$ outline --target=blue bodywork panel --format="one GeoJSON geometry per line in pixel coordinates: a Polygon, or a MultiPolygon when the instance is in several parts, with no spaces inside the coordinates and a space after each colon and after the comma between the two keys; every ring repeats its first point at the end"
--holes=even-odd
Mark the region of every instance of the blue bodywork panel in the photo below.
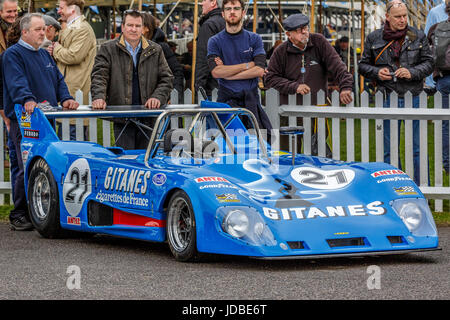
{"type": "MultiPolygon", "coordinates": [[[[208,137],[219,146],[220,152],[213,157],[175,156],[162,150],[162,142],[152,150],[124,150],[120,148],[107,148],[93,142],[71,141],[59,141],[51,124],[54,118],[65,117],[62,110],[52,113],[36,109],[31,116],[24,113],[21,106],[15,106],[23,135],[22,148],[25,170],[25,187],[29,184],[29,172],[39,158],[46,161],[58,186],[61,228],[86,232],[106,234],[137,239],[162,242],[166,240],[166,208],[171,195],[178,190],[183,190],[191,200],[196,222],[197,248],[199,252],[249,256],[263,258],[288,258],[316,256],[351,255],[404,252],[438,249],[437,230],[425,198],[410,177],[400,170],[385,163],[371,163],[345,162],[300,154],[295,156],[294,165],[291,153],[272,150],[256,133],[248,132],[239,116],[240,112],[218,103],[204,102],[199,110],[221,110],[217,117],[229,133],[228,140],[220,132],[208,137]],[[231,234],[224,226],[224,219],[236,210],[245,215],[248,222],[242,235],[231,234]],[[408,205],[420,212],[420,220],[411,226],[405,213],[408,205]]],[[[164,139],[164,132],[155,132],[155,139],[164,139]]],[[[195,127],[190,131],[194,134],[199,130],[195,127]]]]}

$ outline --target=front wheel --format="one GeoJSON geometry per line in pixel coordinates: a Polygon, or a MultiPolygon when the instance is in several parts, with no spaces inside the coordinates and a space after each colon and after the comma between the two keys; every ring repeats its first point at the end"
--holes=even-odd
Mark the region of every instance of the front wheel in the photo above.
{"type": "Polygon", "coordinates": [[[59,210],[59,198],[58,189],[52,173],[48,165],[44,159],[40,159],[34,163],[30,173],[28,187],[28,201],[30,216],[32,222],[35,228],[43,237],[50,238],[60,237],[62,231],[59,219],[60,215],[59,210]]]}
{"type": "Polygon", "coordinates": [[[167,231],[169,247],[176,260],[185,262],[188,261],[192,261],[196,259],[198,255],[196,243],[196,228],[195,217],[191,202],[189,198],[185,192],[180,190],[175,193],[170,200],[167,212],[167,231]]]}

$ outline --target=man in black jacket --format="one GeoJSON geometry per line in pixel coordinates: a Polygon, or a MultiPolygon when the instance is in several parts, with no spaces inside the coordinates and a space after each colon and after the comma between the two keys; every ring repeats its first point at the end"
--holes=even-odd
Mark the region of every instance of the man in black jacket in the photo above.
{"type": "Polygon", "coordinates": [[[201,4],[202,6],[202,16],[199,22],[200,27],[198,31],[195,75],[195,88],[197,92],[199,87],[204,87],[210,101],[212,96],[212,90],[218,87],[218,83],[212,76],[209,69],[207,57],[207,45],[210,38],[221,31],[225,28],[225,20],[223,19],[221,10],[222,0],[203,0],[201,4]]]}
{"type": "MultiPolygon", "coordinates": [[[[368,35],[364,47],[365,49],[359,64],[359,73],[366,78],[376,81],[378,89],[385,94],[384,107],[390,107],[389,94],[394,91],[398,94],[398,107],[402,109],[405,105],[404,94],[409,91],[413,94],[413,108],[419,108],[419,95],[423,90],[424,80],[433,70],[433,59],[426,36],[422,31],[407,25],[408,11],[406,5],[399,0],[393,0],[388,3],[386,9],[386,21],[384,28],[376,30],[368,35]]],[[[416,183],[420,183],[420,169],[419,120],[413,120],[413,149],[414,179],[416,183]]],[[[384,161],[390,164],[390,128],[389,121],[384,121],[384,161]]]]}

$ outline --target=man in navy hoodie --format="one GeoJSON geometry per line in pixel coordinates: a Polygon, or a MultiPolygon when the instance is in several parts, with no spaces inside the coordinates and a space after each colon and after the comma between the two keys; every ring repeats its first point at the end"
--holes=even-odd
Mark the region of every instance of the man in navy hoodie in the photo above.
{"type": "MultiPolygon", "coordinates": [[[[23,105],[27,113],[31,114],[39,102],[48,101],[50,105],[57,106],[59,101],[64,108],[73,109],[78,108],[78,104],[70,95],[63,77],[52,58],[47,51],[39,48],[45,38],[45,22],[40,13],[32,13],[24,16],[20,22],[21,38],[18,43],[7,49],[3,56],[3,89],[4,95],[3,99],[5,115],[10,119],[10,132],[17,154],[21,156],[21,131],[14,110],[14,104],[23,105]]],[[[24,171],[22,157],[18,155],[19,168],[14,187],[14,207],[10,214],[11,229],[20,231],[33,229],[29,216],[24,187],[24,171]]]]}

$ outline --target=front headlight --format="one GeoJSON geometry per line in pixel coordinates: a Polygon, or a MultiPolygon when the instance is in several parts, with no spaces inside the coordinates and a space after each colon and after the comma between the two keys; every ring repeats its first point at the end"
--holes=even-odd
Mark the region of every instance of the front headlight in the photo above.
{"type": "Polygon", "coordinates": [[[394,210],[401,219],[405,225],[411,233],[417,236],[432,236],[437,235],[437,230],[430,210],[426,199],[420,198],[408,198],[406,199],[402,199],[394,200],[391,204],[394,210]]]}
{"type": "Polygon", "coordinates": [[[248,233],[249,225],[249,220],[246,214],[241,210],[233,210],[228,212],[223,220],[222,227],[224,231],[237,238],[241,238],[248,233]]]}
{"type": "Polygon", "coordinates": [[[244,242],[251,245],[265,245],[272,246],[277,244],[277,243],[272,233],[259,213],[253,207],[236,206],[234,207],[221,207],[217,210],[216,217],[220,229],[231,236],[244,242]]]}
{"type": "Polygon", "coordinates": [[[407,203],[402,204],[400,208],[398,213],[400,217],[411,232],[417,229],[419,226],[422,219],[422,213],[420,209],[417,205],[416,203],[407,202],[407,203]]]}

